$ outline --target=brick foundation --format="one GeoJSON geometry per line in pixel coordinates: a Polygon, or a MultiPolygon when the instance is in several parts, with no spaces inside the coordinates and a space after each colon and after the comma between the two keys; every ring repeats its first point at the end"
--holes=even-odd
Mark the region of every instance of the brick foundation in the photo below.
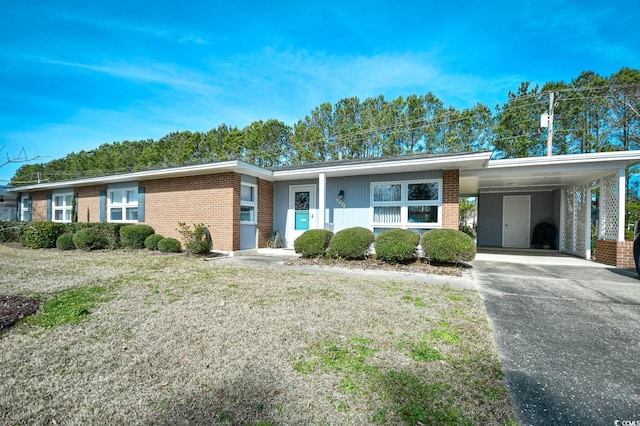
{"type": "Polygon", "coordinates": [[[454,169],[452,170],[443,170],[443,183],[442,228],[453,229],[457,230],[459,226],[459,169],[454,169]]]}
{"type": "Polygon", "coordinates": [[[633,241],[626,241],[622,242],[610,240],[596,240],[595,259],[597,262],[617,267],[618,268],[635,268],[635,265],[633,257],[633,241]]]}

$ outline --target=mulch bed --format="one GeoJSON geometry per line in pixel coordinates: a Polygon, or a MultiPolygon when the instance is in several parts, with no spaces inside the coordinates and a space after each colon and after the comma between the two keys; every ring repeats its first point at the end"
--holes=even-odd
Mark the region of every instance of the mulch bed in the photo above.
{"type": "Polygon", "coordinates": [[[15,324],[15,323],[29,315],[33,314],[37,309],[39,305],[38,301],[30,298],[19,296],[14,296],[0,295],[0,330],[7,328],[15,324]]]}
{"type": "Polygon", "coordinates": [[[461,276],[464,270],[470,266],[464,264],[459,265],[430,263],[421,261],[417,261],[406,264],[392,264],[371,258],[360,260],[347,260],[324,258],[300,258],[290,259],[285,264],[294,265],[308,265],[332,267],[338,267],[367,270],[379,270],[416,273],[456,276],[461,276]]]}

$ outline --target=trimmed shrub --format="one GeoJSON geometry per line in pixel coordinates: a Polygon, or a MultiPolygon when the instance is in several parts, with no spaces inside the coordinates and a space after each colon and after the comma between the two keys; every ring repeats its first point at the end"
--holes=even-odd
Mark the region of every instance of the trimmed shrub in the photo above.
{"type": "Polygon", "coordinates": [[[102,243],[100,248],[109,249],[116,249],[120,247],[120,230],[123,225],[118,223],[106,223],[102,222],[96,223],[69,223],[65,224],[66,231],[69,232],[74,233],[82,229],[90,228],[94,230],[98,240],[102,243]]]}
{"type": "Polygon", "coordinates": [[[52,248],[56,247],[56,241],[59,236],[65,232],[65,227],[63,223],[47,222],[31,222],[26,228],[22,238],[23,245],[33,249],[46,248],[52,248]]]}
{"type": "Polygon", "coordinates": [[[181,252],[181,243],[177,239],[171,238],[165,238],[158,241],[158,250],[164,253],[177,253],[181,252]]]}
{"type": "Polygon", "coordinates": [[[100,248],[111,249],[116,249],[120,247],[120,232],[123,225],[116,223],[93,223],[89,225],[95,231],[98,238],[104,246],[100,248]]]}
{"type": "Polygon", "coordinates": [[[144,243],[145,247],[149,250],[158,250],[158,242],[163,239],[164,239],[164,237],[158,234],[154,234],[150,235],[146,238],[144,243]]]}
{"type": "Polygon", "coordinates": [[[56,241],[56,247],[60,250],[72,250],[76,248],[74,243],[73,240],[73,234],[68,232],[59,236],[56,241]]]}
{"type": "Polygon", "coordinates": [[[16,221],[0,221],[0,243],[9,242],[20,242],[25,231],[26,227],[28,223],[24,222],[16,221]]]}
{"type": "Polygon", "coordinates": [[[426,259],[430,261],[449,263],[455,263],[468,262],[474,259],[476,254],[476,248],[475,241],[469,236],[463,232],[451,229],[437,229],[426,232],[422,237],[422,246],[426,259]]]}
{"type": "Polygon", "coordinates": [[[83,250],[102,249],[106,248],[107,244],[98,232],[92,227],[88,227],[80,229],[74,233],[72,238],[76,249],[83,250]]]}
{"type": "Polygon", "coordinates": [[[374,240],[374,235],[371,230],[361,227],[355,227],[342,230],[335,234],[331,240],[327,252],[330,257],[346,259],[358,260],[366,258],[368,249],[371,244],[374,240]]]}
{"type": "Polygon", "coordinates": [[[201,223],[193,226],[193,231],[190,226],[183,222],[179,222],[179,231],[185,240],[185,252],[189,254],[208,254],[211,249],[210,238],[208,235],[208,231],[204,224],[201,223]]]}
{"type": "Polygon", "coordinates": [[[475,233],[472,227],[468,225],[462,225],[464,226],[460,227],[460,231],[468,235],[472,238],[475,238],[475,233]]]}
{"type": "Polygon", "coordinates": [[[294,241],[294,248],[295,252],[301,254],[302,257],[307,258],[325,257],[326,250],[333,235],[331,231],[320,229],[307,230],[294,241]]]}
{"type": "Polygon", "coordinates": [[[154,229],[150,225],[134,224],[132,225],[125,225],[120,228],[120,243],[123,248],[128,248],[141,249],[145,247],[144,243],[147,237],[155,233],[154,229]]]}
{"type": "Polygon", "coordinates": [[[408,263],[416,259],[416,249],[421,236],[417,233],[407,229],[392,229],[383,232],[376,237],[375,244],[376,257],[379,259],[389,263],[408,263]]]}

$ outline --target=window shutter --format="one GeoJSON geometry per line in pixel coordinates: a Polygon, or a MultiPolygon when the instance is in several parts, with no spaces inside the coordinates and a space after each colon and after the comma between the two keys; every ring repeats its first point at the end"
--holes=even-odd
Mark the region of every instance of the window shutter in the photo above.
{"type": "Polygon", "coordinates": [[[106,190],[101,190],[100,193],[100,222],[106,222],[107,220],[107,209],[106,190]]]}
{"type": "Polygon", "coordinates": [[[27,204],[26,221],[31,222],[32,220],[32,196],[29,195],[28,197],[27,204]]]}
{"type": "Polygon", "coordinates": [[[78,222],[78,200],[79,196],[78,192],[73,193],[72,204],[72,214],[71,221],[74,222],[78,222]]]}
{"type": "Polygon", "coordinates": [[[145,222],[145,187],[138,187],[138,222],[145,222]]]}
{"type": "Polygon", "coordinates": [[[47,194],[46,205],[46,219],[47,221],[51,221],[52,219],[52,196],[51,194],[47,194]]]}

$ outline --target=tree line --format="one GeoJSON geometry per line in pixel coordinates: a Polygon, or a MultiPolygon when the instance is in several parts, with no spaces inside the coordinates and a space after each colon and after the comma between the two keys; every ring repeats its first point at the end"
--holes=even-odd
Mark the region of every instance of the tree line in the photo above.
{"type": "Polygon", "coordinates": [[[334,104],[322,103],[292,126],[276,119],[254,121],[243,128],[221,124],[206,132],[181,131],[168,134],[159,139],[106,143],[93,150],[74,153],[45,163],[22,165],[11,180],[14,185],[103,175],[115,173],[234,159],[240,159],[263,167],[320,162],[335,160],[426,153],[442,153],[493,150],[496,159],[546,155],[547,130],[540,127],[540,115],[550,112],[549,97],[553,92],[553,154],[563,154],[640,149],[640,70],[623,68],[607,78],[586,70],[570,82],[549,82],[540,87],[523,81],[516,91],[509,92],[505,103],[494,108],[481,104],[462,110],[445,105],[432,92],[388,100],[381,96],[361,100],[356,97],[345,98],[334,104]]]}

